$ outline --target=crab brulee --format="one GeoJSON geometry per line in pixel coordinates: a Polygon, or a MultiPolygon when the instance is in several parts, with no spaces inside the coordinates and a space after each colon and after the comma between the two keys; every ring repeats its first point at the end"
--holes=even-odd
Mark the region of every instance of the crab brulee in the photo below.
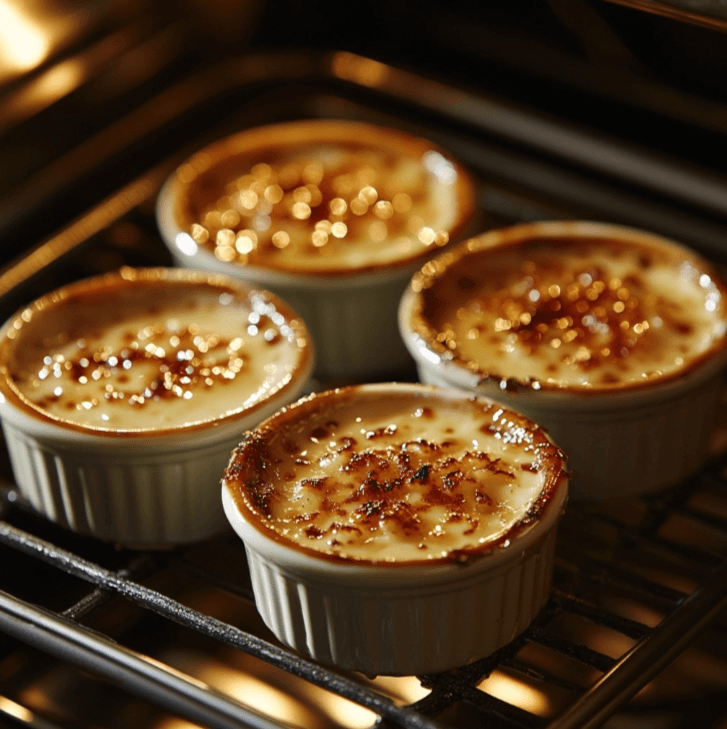
{"type": "Polygon", "coordinates": [[[565,503],[568,479],[565,455],[534,422],[492,400],[422,385],[392,384],[353,386],[316,394],[282,410],[249,433],[233,455],[223,481],[223,500],[228,518],[245,543],[252,572],[257,605],[266,622],[281,640],[321,661],[374,674],[400,674],[442,670],[482,657],[516,636],[528,625],[548,597],[555,527],[565,503]],[[466,613],[480,616],[475,625],[461,619],[466,613]],[[438,625],[436,638],[428,633],[433,623],[438,625]]]}
{"type": "Polygon", "coordinates": [[[167,269],[127,269],[60,288],[29,305],[5,325],[0,342],[0,412],[18,486],[40,512],[77,531],[128,544],[151,545],[196,540],[224,526],[224,518],[212,490],[241,432],[300,395],[312,368],[312,346],[303,325],[284,303],[268,293],[256,292],[229,278],[167,269]]]}
{"type": "Polygon", "coordinates": [[[177,264],[223,272],[275,291],[296,308],[311,328],[317,347],[317,370],[331,376],[368,376],[396,368],[409,359],[397,332],[395,314],[399,299],[412,273],[421,263],[471,228],[475,210],[474,184],[457,160],[430,141],[393,128],[346,120],[310,119],[250,128],[209,145],[185,161],[170,178],[160,195],[158,209],[159,228],[177,264]]]}
{"type": "Polygon", "coordinates": [[[459,386],[481,394],[497,395],[545,426],[571,457],[574,495],[606,497],[650,490],[674,483],[700,466],[708,444],[727,340],[727,288],[710,263],[688,249],[658,236],[614,225],[571,222],[550,222],[523,225],[484,234],[429,262],[414,276],[400,308],[400,328],[425,382],[459,386]]]}

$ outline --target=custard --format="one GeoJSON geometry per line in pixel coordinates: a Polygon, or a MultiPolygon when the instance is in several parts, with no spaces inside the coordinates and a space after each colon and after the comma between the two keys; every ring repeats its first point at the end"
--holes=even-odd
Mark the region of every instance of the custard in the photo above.
{"type": "Polygon", "coordinates": [[[225,279],[161,269],[138,270],[126,269],[119,273],[80,282],[46,296],[21,312],[7,331],[2,353],[3,371],[8,394],[43,415],[74,426],[112,432],[161,431],[200,424],[255,409],[286,388],[300,375],[311,355],[311,345],[302,325],[282,302],[268,294],[257,293],[225,279]]]}
{"type": "Polygon", "coordinates": [[[420,293],[421,301],[412,326],[433,351],[459,361],[471,370],[506,387],[524,385],[537,389],[603,390],[632,387],[680,376],[724,345],[727,328],[725,286],[705,261],[681,246],[652,243],[645,233],[640,240],[621,240],[595,236],[527,237],[508,243],[506,229],[498,245],[488,245],[485,238],[471,240],[456,252],[426,264],[412,281],[412,291],[420,293]]]}
{"type": "Polygon", "coordinates": [[[462,167],[431,142],[391,129],[344,121],[310,120],[250,129],[209,146],[180,166],[172,180],[176,222],[182,232],[175,244],[186,253],[198,246],[210,251],[220,261],[245,266],[259,266],[285,272],[327,275],[371,270],[415,260],[437,251],[469,223],[474,207],[472,183],[462,167]]]}
{"type": "Polygon", "coordinates": [[[559,487],[566,488],[565,457],[536,424],[495,402],[421,386],[391,385],[387,390],[358,386],[312,395],[285,409],[250,433],[234,453],[223,482],[247,520],[276,539],[328,558],[376,563],[468,560],[503,545],[537,521],[559,487]]]}

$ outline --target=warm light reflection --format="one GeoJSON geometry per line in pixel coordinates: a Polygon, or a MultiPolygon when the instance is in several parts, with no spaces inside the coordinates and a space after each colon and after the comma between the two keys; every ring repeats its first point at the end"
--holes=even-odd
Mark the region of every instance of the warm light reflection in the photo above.
{"type": "MultiPolygon", "coordinates": [[[[37,712],[53,711],[57,705],[54,697],[49,694],[46,687],[41,685],[36,684],[25,688],[18,696],[25,706],[30,706],[37,712]]],[[[19,705],[15,705],[20,709],[27,711],[19,705]]],[[[31,717],[37,719],[36,715],[31,713],[31,717]]],[[[7,711],[7,706],[4,705],[1,707],[7,711]]],[[[17,715],[19,719],[21,715],[17,715]]]]}
{"type": "Polygon", "coordinates": [[[589,647],[598,652],[602,653],[615,659],[619,659],[634,647],[637,641],[627,636],[607,629],[599,630],[588,635],[589,647]]]}
{"type": "Polygon", "coordinates": [[[479,688],[483,689],[489,694],[510,704],[517,706],[538,716],[549,716],[553,710],[552,703],[549,698],[540,691],[515,678],[496,672],[479,684],[479,688]]]}
{"type": "Polygon", "coordinates": [[[71,59],[50,69],[22,87],[18,92],[7,96],[0,106],[0,117],[6,126],[15,120],[24,118],[50,105],[80,86],[88,75],[90,66],[77,59],[71,59]]]}
{"type": "Polygon", "coordinates": [[[260,679],[232,671],[215,673],[214,680],[217,689],[248,705],[256,711],[275,719],[295,725],[315,726],[316,715],[294,697],[260,679]]]}
{"type": "Polygon", "coordinates": [[[405,676],[401,677],[391,676],[379,676],[374,679],[371,682],[379,692],[385,693],[397,703],[402,705],[415,703],[428,695],[431,691],[422,685],[420,680],[414,676],[405,676]]]}
{"type": "Polygon", "coordinates": [[[0,711],[25,723],[30,723],[34,721],[35,717],[31,711],[19,704],[7,698],[0,696],[0,711]]]}
{"type": "Polygon", "coordinates": [[[309,727],[325,726],[322,716],[348,729],[363,729],[375,723],[376,716],[373,712],[337,695],[310,684],[293,680],[287,689],[279,688],[264,679],[253,676],[245,672],[210,663],[199,667],[198,675],[216,689],[264,715],[292,726],[309,727]]]}
{"type": "Polygon", "coordinates": [[[389,78],[389,67],[377,61],[341,51],[335,55],[332,63],[333,71],[338,77],[359,83],[366,86],[373,87],[382,85],[389,78]]]}
{"type": "Polygon", "coordinates": [[[49,37],[43,26],[37,22],[26,12],[22,2],[16,3],[5,0],[0,0],[0,68],[11,69],[15,71],[28,71],[38,66],[47,56],[50,48],[49,37]]]}
{"type": "Polygon", "coordinates": [[[310,699],[314,699],[314,694],[319,693],[316,702],[329,718],[347,729],[364,729],[373,725],[376,720],[376,715],[371,711],[338,696],[319,689],[311,691],[310,699]]]}
{"type": "Polygon", "coordinates": [[[154,724],[154,729],[198,729],[200,724],[195,724],[183,719],[175,717],[168,717],[154,724]]]}
{"type": "Polygon", "coordinates": [[[47,103],[60,98],[79,86],[88,73],[87,67],[78,59],[71,59],[53,68],[39,78],[33,87],[33,93],[38,103],[43,102],[47,103]]]}

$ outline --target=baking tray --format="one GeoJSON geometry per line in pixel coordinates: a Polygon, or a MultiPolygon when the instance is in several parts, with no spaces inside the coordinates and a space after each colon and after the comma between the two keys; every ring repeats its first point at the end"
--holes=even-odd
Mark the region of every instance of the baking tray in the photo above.
{"type": "MultiPolygon", "coordinates": [[[[292,653],[274,639],[255,612],[242,543],[231,533],[205,543],[159,552],[126,551],[61,530],[33,514],[16,493],[5,452],[0,462],[0,717],[19,726],[48,727],[419,727],[464,726],[570,729],[600,726],[654,679],[706,629],[718,631],[709,648],[715,661],[724,660],[724,632],[717,618],[727,604],[727,431],[720,427],[714,436],[713,459],[703,473],[663,494],[624,502],[570,507],[559,532],[554,584],[548,604],[527,632],[492,656],[444,675],[374,679],[328,669],[292,653]]],[[[690,243],[722,265],[727,255],[719,192],[724,181],[691,171],[672,161],[484,96],[348,53],[325,54],[266,54],[209,67],[181,81],[68,155],[69,165],[57,165],[45,186],[50,191],[84,183],[88,173],[103,166],[111,170],[128,156],[143,172],[0,272],[0,314],[4,318],[36,296],[62,283],[127,265],[167,265],[170,260],[156,230],[153,214],[158,187],[178,162],[208,141],[248,125],[306,117],[354,118],[393,125],[432,139],[461,157],[476,176],[483,228],[548,217],[600,218],[652,228],[690,243]],[[705,195],[696,201],[691,176],[698,178],[705,195]],[[630,157],[621,169],[613,161],[630,157]]],[[[414,367],[393,375],[398,379],[414,379],[414,367]]],[[[25,209],[42,204],[27,196],[25,209]]]]}

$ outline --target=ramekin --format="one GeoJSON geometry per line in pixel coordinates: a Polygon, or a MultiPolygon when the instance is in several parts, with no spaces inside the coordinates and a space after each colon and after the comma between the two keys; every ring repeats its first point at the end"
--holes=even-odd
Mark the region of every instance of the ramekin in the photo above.
{"type": "MultiPolygon", "coordinates": [[[[538,515],[483,547],[479,553],[469,557],[401,562],[365,561],[331,557],[289,542],[264,524],[236,495],[234,453],[221,490],[226,515],[245,545],[257,607],[265,623],[282,642],[321,663],[369,675],[413,675],[448,670],[487,656],[522,633],[546,603],[551,585],[557,524],[567,501],[568,476],[564,468],[545,478],[548,495],[536,509],[538,515]]],[[[383,383],[329,391],[302,400],[260,425],[263,430],[278,418],[304,416],[307,410],[318,405],[315,397],[332,398],[348,396],[354,388],[363,401],[374,396],[382,398],[407,392],[425,404],[441,398],[461,401],[470,399],[460,392],[412,384],[383,383]]],[[[563,467],[567,461],[560,451],[563,467]]],[[[479,404],[491,401],[480,397],[479,404]]]]}
{"type": "MultiPolygon", "coordinates": [[[[669,488],[697,472],[707,461],[718,406],[724,387],[724,371],[727,364],[727,348],[724,334],[706,353],[695,356],[692,365],[679,374],[646,380],[642,383],[593,391],[563,387],[535,388],[508,381],[506,371],[491,377],[483,364],[463,360],[434,338],[424,318],[420,287],[411,282],[400,302],[399,323],[401,335],[415,361],[420,381],[497,398],[543,425],[568,455],[572,472],[571,499],[586,501],[628,498],[669,488]]],[[[435,278],[446,277],[448,268],[461,257],[485,255],[488,249],[529,240],[566,239],[570,237],[612,238],[619,241],[668,247],[692,263],[697,262],[720,290],[722,300],[726,289],[714,267],[686,247],[660,236],[622,226],[584,221],[547,221],[495,230],[465,242],[431,262],[435,278]]],[[[724,317],[724,300],[715,311],[715,317],[724,317]]]]}
{"type": "Polygon", "coordinates": [[[332,380],[372,379],[411,368],[411,359],[399,336],[396,320],[398,303],[409,279],[425,259],[435,254],[440,248],[436,244],[386,264],[370,261],[352,268],[324,271],[288,270],[259,263],[240,264],[221,260],[209,249],[193,240],[179,210],[180,200],[193,194],[198,178],[234,159],[265,158],[266,150],[294,149],[307,143],[325,142],[344,144],[351,141],[406,155],[434,153],[446,160],[448,172],[454,175],[457,202],[452,223],[446,231],[449,240],[454,241],[474,232],[476,210],[474,184],[466,170],[456,161],[432,143],[397,130],[359,122],[317,119],[297,121],[249,129],[210,145],[182,164],[166,182],[159,195],[157,207],[158,227],[176,265],[224,273],[275,292],[298,311],[306,323],[316,344],[316,373],[332,380]],[[196,169],[202,170],[196,177],[189,172],[196,169]]]}
{"type": "Polygon", "coordinates": [[[119,272],[72,284],[38,299],[9,320],[0,331],[0,418],[19,493],[44,517],[75,532],[131,548],[161,548],[202,540],[226,530],[227,523],[219,501],[219,481],[232,451],[244,431],[303,393],[313,367],[312,345],[305,328],[295,313],[276,296],[256,291],[225,277],[168,269],[124,269],[119,272]],[[79,291],[93,290],[102,295],[105,285],[115,285],[120,279],[139,283],[142,297],[144,280],[205,283],[255,304],[276,317],[284,317],[291,336],[297,337],[301,347],[293,371],[256,402],[235,408],[233,413],[185,425],[137,430],[102,430],[55,418],[25,398],[15,385],[8,364],[14,341],[8,338],[9,330],[22,331],[24,323],[79,291]]]}

